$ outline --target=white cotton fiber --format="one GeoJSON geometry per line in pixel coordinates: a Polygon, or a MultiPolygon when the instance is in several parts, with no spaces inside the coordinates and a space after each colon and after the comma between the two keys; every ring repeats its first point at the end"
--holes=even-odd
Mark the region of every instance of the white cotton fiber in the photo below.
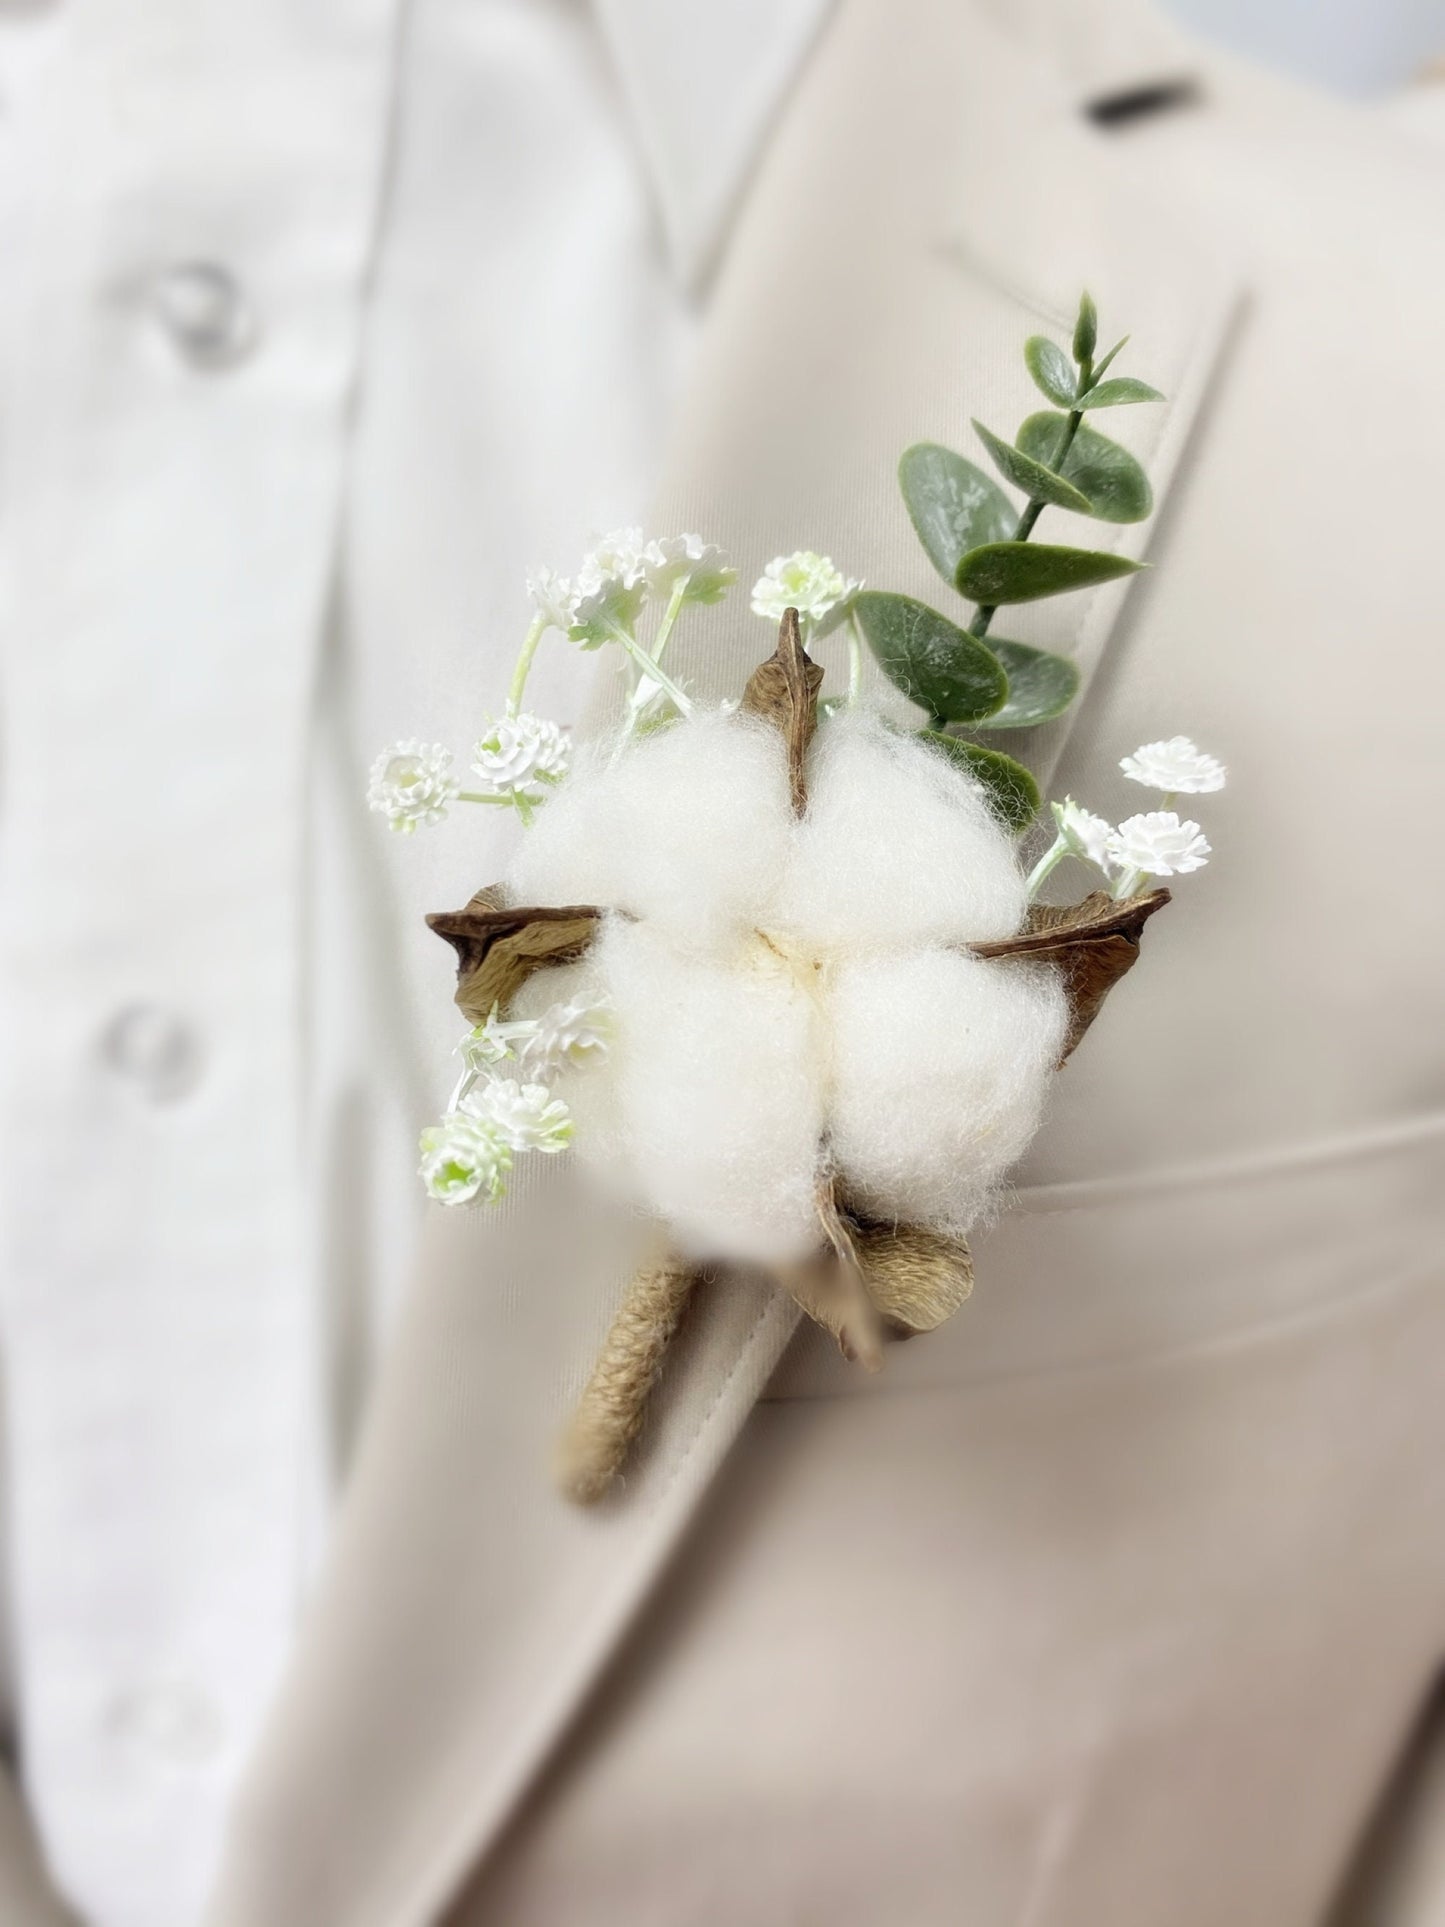
{"type": "Polygon", "coordinates": [[[643,1204],[666,1220],[682,1248],[692,1255],[768,1262],[803,1256],[816,1246],[815,1176],[823,1124],[822,1097],[825,1056],[821,1015],[815,993],[784,960],[755,940],[722,961],[680,952],[646,926],[618,922],[608,925],[596,953],[600,978],[614,1004],[615,1044],[601,1075],[613,1085],[619,1128],[613,1168],[643,1204]]]}
{"type": "Polygon", "coordinates": [[[962,1234],[986,1211],[995,1188],[1034,1134],[1065,1033],[1068,1007],[1058,975],[1048,967],[984,960],[941,948],[904,956],[854,960],[835,966],[828,997],[833,1043],[832,1150],[850,1200],[875,1217],[962,1234]]]}
{"type": "Polygon", "coordinates": [[[506,880],[515,901],[545,904],[597,903],[647,919],[689,948],[700,948],[753,925],[776,888],[793,828],[784,748],[778,732],[752,718],[708,712],[634,742],[613,762],[605,747],[594,753],[543,808],[524,839],[506,880]]]}
{"type": "Polygon", "coordinates": [[[1010,839],[965,777],[934,751],[868,717],[835,717],[817,736],[808,772],[809,808],[797,835],[773,916],[778,926],[822,955],[932,943],[978,941],[1014,934],[1026,908],[1024,883],[1010,839]]]}

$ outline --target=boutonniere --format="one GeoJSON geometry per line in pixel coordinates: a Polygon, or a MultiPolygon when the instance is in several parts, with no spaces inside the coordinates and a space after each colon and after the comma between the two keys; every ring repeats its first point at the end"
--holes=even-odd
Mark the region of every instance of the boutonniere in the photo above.
{"type": "Polygon", "coordinates": [[[457,1001],[470,1025],[445,1115],[421,1137],[421,1180],[444,1205],[495,1202],[519,1157],[575,1151],[596,1182],[657,1222],[658,1250],[630,1284],[561,1448],[560,1479],[573,1499],[596,1500],[621,1468],[674,1331],[694,1291],[723,1290],[738,1271],[765,1272],[866,1369],[878,1370],[888,1341],[937,1328],[972,1290],[969,1234],[996,1209],[1006,1176],[1037,1130],[1051,1082],[1137,955],[1145,923],[1170,900],[1161,881],[1202,867],[1210,845],[1177,800],[1223,787],[1224,768],[1182,735],[1142,746],[1121,760],[1124,775],[1159,794],[1159,806],[1112,825],[1070,798],[1051,804],[1052,839],[1037,836],[1040,790],[1025,764],[997,744],[1065,713],[1079,686],[1068,658],[997,634],[997,616],[1012,605],[1106,581],[1140,566],[1113,553],[1035,540],[1046,507],[1115,522],[1141,521],[1152,508],[1149,480],[1131,454],[1092,425],[1099,410],[1161,399],[1145,383],[1109,372],[1123,343],[1096,360],[1096,319],[1086,294],[1069,351],[1043,336],[1026,343],[1025,361],[1052,408],[1030,415],[1010,443],[975,423],[986,453],[1023,508],[971,460],[933,443],[907,449],[898,469],[904,504],[923,547],[949,587],[975,606],[965,623],[910,597],[869,589],[811,551],[776,558],[753,586],[751,609],[776,629],[776,645],[731,702],[707,709],[689,697],[674,646],[685,616],[725,599],[736,577],[725,555],[695,535],[648,541],[631,529],[600,542],[571,581],[541,572],[528,582],[534,610],[502,713],[482,725],[465,788],[444,747],[400,742],[376,761],[369,800],[402,833],[438,820],[457,802],[516,810],[528,828],[506,879],[427,921],[458,953],[457,1001]],[[613,733],[575,756],[562,730],[524,708],[528,670],[547,634],[617,653],[626,691],[613,733]],[[867,650],[924,719],[900,729],[862,701],[867,650]],[[1096,885],[1071,904],[1040,902],[1039,890],[1064,863],[1093,870],[1096,885]],[[825,663],[837,659],[843,688],[824,696],[825,663]]]}

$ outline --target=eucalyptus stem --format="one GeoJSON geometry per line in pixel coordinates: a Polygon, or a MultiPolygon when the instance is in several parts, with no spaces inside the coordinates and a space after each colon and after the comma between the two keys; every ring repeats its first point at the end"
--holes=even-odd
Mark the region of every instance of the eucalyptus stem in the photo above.
{"type": "Polygon", "coordinates": [[[547,627],[547,618],[539,611],[534,617],[527,631],[510,683],[507,700],[507,714],[515,716],[520,709],[529,673],[542,637],[547,627]]]}
{"type": "MultiPolygon", "coordinates": [[[[1060,473],[1083,419],[1083,410],[1070,411],[1058,448],[1053,456],[1052,465],[1056,473],[1060,473]]],[[[1024,543],[1028,540],[1046,504],[1042,498],[1031,498],[1022,512],[1013,540],[1024,543]]],[[[987,634],[998,605],[980,605],[968,629],[970,635],[981,640],[987,634]]],[[[1091,372],[1090,364],[1085,362],[1080,369],[1080,391],[1088,388],[1091,372]]]]}

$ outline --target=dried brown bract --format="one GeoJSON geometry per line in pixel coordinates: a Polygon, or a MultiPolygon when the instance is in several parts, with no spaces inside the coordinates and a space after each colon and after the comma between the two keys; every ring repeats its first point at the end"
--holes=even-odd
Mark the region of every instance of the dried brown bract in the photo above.
{"type": "Polygon", "coordinates": [[[1073,907],[1032,905],[1024,930],[1014,937],[969,945],[974,956],[1003,960],[1018,958],[1049,962],[1059,968],[1070,1003],[1070,1022],[1059,1065],[1066,1062],[1097,1015],[1106,995],[1137,961],[1143,925],[1172,899],[1168,890],[1160,888],[1120,903],[1097,891],[1073,907]]]}
{"type": "Polygon", "coordinates": [[[802,641],[798,612],[790,608],[784,613],[776,653],[756,669],[746,685],[741,702],[742,711],[773,723],[784,737],[787,748],[792,804],[796,814],[802,815],[806,807],[806,758],[817,724],[817,697],[826,672],[808,657],[802,641]]]}
{"type": "Polygon", "coordinates": [[[504,1007],[537,969],[573,962],[584,955],[597,934],[603,912],[592,906],[506,908],[500,887],[494,886],[479,891],[461,911],[427,915],[427,925],[453,945],[458,955],[458,985],[454,1000],[472,1024],[484,1023],[494,1006],[504,1007]]]}

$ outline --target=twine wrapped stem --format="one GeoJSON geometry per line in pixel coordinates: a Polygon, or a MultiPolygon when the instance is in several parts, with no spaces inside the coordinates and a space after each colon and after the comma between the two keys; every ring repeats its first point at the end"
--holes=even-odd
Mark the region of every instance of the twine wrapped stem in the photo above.
{"type": "Polygon", "coordinates": [[[565,1496],[580,1504],[594,1504],[609,1488],[642,1424],[648,1399],[668,1348],[701,1274],[695,1265],[671,1254],[639,1270],[629,1285],[583,1393],[559,1443],[556,1468],[558,1482],[565,1496]]]}

